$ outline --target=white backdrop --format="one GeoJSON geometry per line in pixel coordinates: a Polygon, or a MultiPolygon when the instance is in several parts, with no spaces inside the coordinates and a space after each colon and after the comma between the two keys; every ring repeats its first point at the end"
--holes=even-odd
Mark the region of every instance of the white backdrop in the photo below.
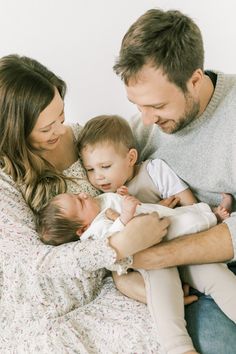
{"type": "Polygon", "coordinates": [[[235,23],[236,5],[235,0],[191,0],[59,0],[0,0],[0,56],[15,53],[30,56],[38,60],[60,76],[67,82],[68,88],[66,99],[66,116],[68,121],[78,121],[82,124],[91,117],[100,114],[116,113],[127,117],[136,112],[136,108],[127,101],[123,85],[113,72],[112,67],[119,50],[121,39],[130,25],[143,13],[149,8],[158,7],[165,9],[178,9],[191,16],[201,28],[205,45],[205,68],[213,68],[229,73],[236,73],[236,27],[235,23]]]}

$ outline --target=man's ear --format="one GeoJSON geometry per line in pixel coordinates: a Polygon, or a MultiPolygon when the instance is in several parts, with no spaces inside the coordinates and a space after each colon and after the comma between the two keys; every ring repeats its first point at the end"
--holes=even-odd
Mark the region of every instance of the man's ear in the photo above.
{"type": "Polygon", "coordinates": [[[187,84],[187,86],[188,90],[192,93],[197,92],[199,92],[201,85],[203,81],[204,76],[204,72],[200,69],[196,69],[193,73],[187,84]]]}
{"type": "Polygon", "coordinates": [[[138,153],[136,149],[135,148],[131,148],[128,153],[129,157],[129,160],[130,166],[134,166],[137,161],[138,155],[138,153]]]}
{"type": "Polygon", "coordinates": [[[86,230],[89,226],[90,225],[83,225],[85,226],[82,226],[78,229],[77,229],[76,233],[80,238],[81,236],[86,230]]]}

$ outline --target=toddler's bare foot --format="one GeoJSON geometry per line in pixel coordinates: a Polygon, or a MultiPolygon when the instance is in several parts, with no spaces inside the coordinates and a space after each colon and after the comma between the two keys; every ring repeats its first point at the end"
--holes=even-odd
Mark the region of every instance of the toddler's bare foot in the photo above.
{"type": "Polygon", "coordinates": [[[223,193],[221,194],[222,196],[222,200],[220,204],[220,206],[224,207],[230,214],[232,210],[233,199],[233,196],[231,194],[227,193],[223,193]]]}
{"type": "Polygon", "coordinates": [[[219,206],[215,208],[214,207],[213,211],[215,214],[217,218],[218,223],[219,222],[221,222],[226,219],[230,216],[230,214],[224,207],[220,206],[219,206]]]}
{"type": "Polygon", "coordinates": [[[227,193],[222,193],[222,200],[219,206],[213,209],[214,212],[217,218],[218,222],[221,222],[229,217],[232,209],[233,199],[232,195],[227,193]]]}

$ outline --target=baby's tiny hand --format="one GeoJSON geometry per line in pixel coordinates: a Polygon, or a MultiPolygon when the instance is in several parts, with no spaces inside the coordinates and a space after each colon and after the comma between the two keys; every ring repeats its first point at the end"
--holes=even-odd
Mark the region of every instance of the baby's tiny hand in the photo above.
{"type": "Polygon", "coordinates": [[[130,194],[128,192],[128,188],[127,187],[123,185],[124,186],[119,187],[117,190],[117,194],[121,195],[122,196],[130,194]]]}
{"type": "Polygon", "coordinates": [[[139,205],[141,204],[139,200],[138,199],[134,197],[129,195],[125,195],[122,200],[121,212],[120,219],[125,226],[133,217],[135,213],[137,205],[139,205]]]}

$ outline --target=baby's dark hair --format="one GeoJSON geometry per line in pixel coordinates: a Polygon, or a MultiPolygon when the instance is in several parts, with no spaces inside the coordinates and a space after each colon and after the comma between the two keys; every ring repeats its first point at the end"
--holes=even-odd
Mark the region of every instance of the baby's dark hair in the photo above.
{"type": "Polygon", "coordinates": [[[80,134],[78,141],[78,146],[79,154],[87,145],[94,146],[95,144],[108,142],[114,145],[119,149],[121,147],[125,147],[129,150],[135,147],[135,143],[133,134],[130,126],[128,122],[123,118],[117,115],[101,115],[93,118],[88,121],[83,128],[80,134]]]}
{"type": "Polygon", "coordinates": [[[66,243],[71,242],[78,241],[79,237],[76,232],[83,225],[77,220],[71,220],[64,214],[63,210],[57,202],[58,196],[56,196],[43,208],[37,213],[36,218],[36,229],[39,234],[41,241],[46,244],[56,246],[66,243]]]}

